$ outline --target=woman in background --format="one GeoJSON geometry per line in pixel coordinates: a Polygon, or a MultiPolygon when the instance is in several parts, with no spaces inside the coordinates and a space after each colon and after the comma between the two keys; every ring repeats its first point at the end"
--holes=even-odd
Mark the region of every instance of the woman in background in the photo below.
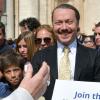
{"type": "Polygon", "coordinates": [[[18,37],[16,43],[16,48],[17,52],[19,52],[22,57],[26,59],[26,61],[31,61],[32,57],[36,51],[35,40],[34,34],[33,33],[28,31],[28,32],[21,33],[18,37]]]}
{"type": "Polygon", "coordinates": [[[42,25],[41,26],[37,28],[35,36],[36,39],[35,42],[38,49],[39,50],[43,49],[49,46],[54,44],[56,40],[54,33],[51,26],[49,25],[44,25],[46,24],[42,25]]]}

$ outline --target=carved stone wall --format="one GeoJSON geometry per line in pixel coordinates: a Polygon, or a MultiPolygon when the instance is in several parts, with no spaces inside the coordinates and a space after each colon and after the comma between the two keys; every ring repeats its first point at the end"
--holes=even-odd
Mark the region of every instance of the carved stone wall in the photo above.
{"type": "MultiPolygon", "coordinates": [[[[18,24],[20,20],[21,21],[24,18],[31,16],[36,17],[41,23],[42,24],[51,24],[49,25],[53,24],[51,22],[51,13],[54,7],[59,4],[62,3],[69,3],[73,5],[79,10],[81,17],[80,24],[81,32],[87,34],[93,34],[92,32],[92,28],[96,22],[100,21],[100,0],[14,0],[15,6],[13,9],[14,11],[15,9],[13,16],[14,14],[13,18],[15,21],[14,25],[10,24],[12,25],[9,26],[10,30],[14,27],[12,26],[16,27],[14,28],[15,32],[14,33],[15,33],[15,37],[17,37],[18,36],[20,31],[19,30],[18,24]]],[[[12,12],[12,9],[6,8],[9,9],[8,18],[11,20],[10,18],[11,14],[10,12],[12,12]]],[[[10,37],[12,34],[12,33],[10,33],[10,37]]],[[[8,0],[9,2],[11,1],[9,0],[8,0]]],[[[7,36],[9,36],[8,34],[7,36]]]]}

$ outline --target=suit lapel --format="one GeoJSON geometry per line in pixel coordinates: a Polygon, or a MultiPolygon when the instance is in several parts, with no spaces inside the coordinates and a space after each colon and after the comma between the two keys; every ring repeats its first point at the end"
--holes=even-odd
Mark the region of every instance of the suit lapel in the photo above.
{"type": "Polygon", "coordinates": [[[48,57],[47,55],[48,58],[46,59],[49,61],[47,61],[49,64],[51,68],[52,66],[51,71],[52,78],[53,76],[55,80],[56,79],[58,78],[58,69],[57,65],[58,67],[57,62],[57,44],[56,44],[50,48],[48,52],[48,57]],[[52,49],[52,50],[51,51],[51,49],[52,49]]]}
{"type": "Polygon", "coordinates": [[[76,59],[75,67],[74,80],[80,80],[81,73],[84,67],[86,68],[86,67],[88,63],[89,58],[88,55],[89,53],[88,52],[82,45],[78,44],[77,46],[76,59]]]}

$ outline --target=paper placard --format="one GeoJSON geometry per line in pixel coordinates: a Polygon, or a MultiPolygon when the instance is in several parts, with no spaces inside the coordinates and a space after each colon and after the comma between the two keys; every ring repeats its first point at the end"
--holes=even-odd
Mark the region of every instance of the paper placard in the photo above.
{"type": "Polygon", "coordinates": [[[56,81],[53,93],[52,100],[100,100],[100,83],[98,82],[89,82],[75,81],[60,80],[56,80],[56,81]]]}

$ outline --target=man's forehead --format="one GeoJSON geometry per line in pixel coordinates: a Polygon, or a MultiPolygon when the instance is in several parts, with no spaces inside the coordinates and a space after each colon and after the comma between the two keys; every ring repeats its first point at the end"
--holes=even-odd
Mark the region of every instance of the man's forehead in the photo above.
{"type": "Polygon", "coordinates": [[[62,10],[66,12],[70,11],[74,13],[76,12],[72,9],[68,8],[58,8],[54,10],[54,13],[57,12],[57,14],[60,10],[63,14],[62,10]]]}
{"type": "Polygon", "coordinates": [[[71,9],[67,8],[69,9],[59,8],[58,8],[54,11],[53,15],[53,19],[58,20],[60,18],[64,18],[62,19],[66,18],[64,19],[69,18],[67,19],[71,18],[70,19],[76,18],[75,11],[71,9]],[[58,15],[59,15],[59,16],[58,17],[58,15]]]}
{"type": "Polygon", "coordinates": [[[98,27],[97,28],[96,26],[95,31],[99,31],[100,33],[100,26],[98,27]]]}
{"type": "Polygon", "coordinates": [[[20,67],[12,65],[9,65],[11,66],[7,66],[9,67],[5,69],[5,71],[10,70],[21,69],[20,67]]]}

